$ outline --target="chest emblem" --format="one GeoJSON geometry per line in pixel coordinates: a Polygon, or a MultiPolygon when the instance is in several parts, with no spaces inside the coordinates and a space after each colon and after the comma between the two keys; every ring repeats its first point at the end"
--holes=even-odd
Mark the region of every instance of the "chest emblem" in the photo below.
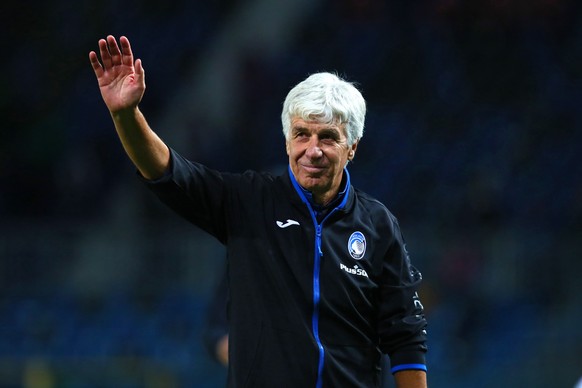
{"type": "Polygon", "coordinates": [[[366,239],[362,232],[357,231],[352,233],[348,240],[348,249],[349,253],[354,259],[359,260],[364,256],[366,249],[366,239]]]}

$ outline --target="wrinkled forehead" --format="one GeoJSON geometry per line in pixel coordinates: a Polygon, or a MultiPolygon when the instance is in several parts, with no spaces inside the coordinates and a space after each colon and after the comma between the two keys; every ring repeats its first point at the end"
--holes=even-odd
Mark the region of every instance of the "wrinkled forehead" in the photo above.
{"type": "Polygon", "coordinates": [[[339,118],[333,118],[331,121],[326,119],[319,116],[309,116],[305,118],[297,116],[293,116],[291,119],[291,131],[296,131],[304,129],[313,130],[329,130],[336,131],[345,136],[347,135],[346,128],[346,123],[342,122],[339,118]]]}

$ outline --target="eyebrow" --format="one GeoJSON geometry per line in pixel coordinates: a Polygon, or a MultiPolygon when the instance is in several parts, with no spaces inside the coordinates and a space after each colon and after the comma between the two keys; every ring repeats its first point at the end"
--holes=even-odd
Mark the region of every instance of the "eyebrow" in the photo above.
{"type": "MultiPolygon", "coordinates": [[[[334,127],[325,127],[320,129],[318,132],[321,133],[328,133],[341,134],[341,132],[338,128],[334,127]]],[[[291,130],[293,132],[309,132],[311,131],[307,128],[302,126],[298,126],[296,127],[292,127],[291,130]]]]}

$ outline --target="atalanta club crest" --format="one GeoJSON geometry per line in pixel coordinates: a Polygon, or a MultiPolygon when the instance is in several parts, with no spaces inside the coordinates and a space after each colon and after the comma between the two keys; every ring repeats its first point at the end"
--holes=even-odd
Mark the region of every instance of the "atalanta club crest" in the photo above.
{"type": "Polygon", "coordinates": [[[348,250],[350,254],[354,259],[359,260],[364,256],[366,249],[366,240],[362,232],[356,231],[350,237],[348,241],[348,250]]]}

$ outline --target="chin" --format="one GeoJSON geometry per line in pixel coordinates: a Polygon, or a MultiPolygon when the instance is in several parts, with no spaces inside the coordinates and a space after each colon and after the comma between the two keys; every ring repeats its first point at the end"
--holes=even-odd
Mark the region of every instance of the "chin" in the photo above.
{"type": "Polygon", "coordinates": [[[311,179],[309,179],[302,181],[304,182],[299,184],[305,189],[312,192],[319,191],[324,186],[321,181],[315,181],[311,179]]]}

